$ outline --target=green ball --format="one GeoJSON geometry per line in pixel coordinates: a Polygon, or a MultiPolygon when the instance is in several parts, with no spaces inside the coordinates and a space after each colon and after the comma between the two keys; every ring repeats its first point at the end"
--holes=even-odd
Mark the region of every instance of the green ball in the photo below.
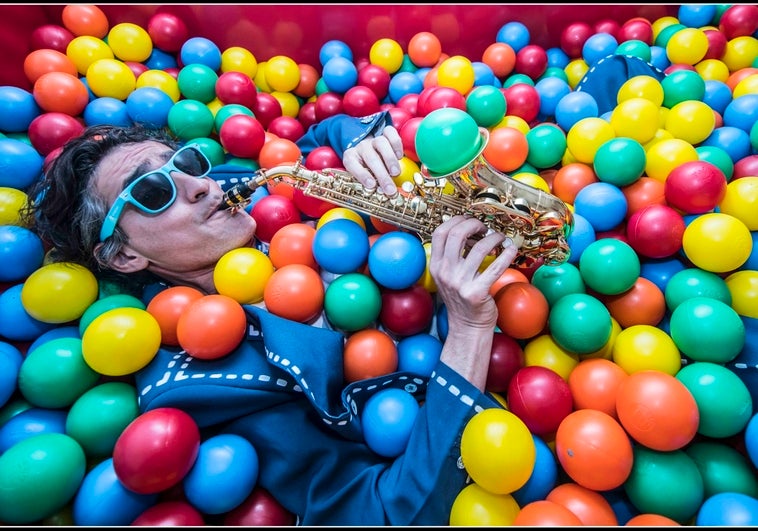
{"type": "Polygon", "coordinates": [[[475,119],[468,113],[460,109],[452,107],[438,108],[426,115],[419,124],[415,138],[415,149],[419,160],[432,176],[443,176],[454,172],[466,166],[478,156],[485,147],[485,139],[475,119]]]}
{"type": "Polygon", "coordinates": [[[593,163],[593,167],[598,179],[603,182],[609,183],[619,187],[627,186],[637,181],[644,173],[646,161],[646,152],[643,146],[636,140],[625,137],[618,137],[605,142],[597,149],[593,163]]]}
{"type": "Polygon", "coordinates": [[[549,312],[549,327],[552,338],[560,347],[568,351],[579,355],[592,353],[603,347],[610,338],[613,325],[611,315],[603,303],[596,298],[586,293],[572,293],[563,296],[554,303],[549,312]]]}
{"type": "Polygon", "coordinates": [[[53,515],[59,511],[72,500],[81,484],[86,472],[86,461],[84,452],[77,442],[68,435],[57,433],[46,433],[27,438],[13,445],[0,456],[0,521],[6,524],[29,524],[53,515]]]}
{"type": "Polygon", "coordinates": [[[89,325],[94,319],[103,313],[114,308],[129,307],[138,308],[143,310],[147,307],[139,298],[126,294],[115,294],[101,298],[93,303],[85,310],[80,319],[79,324],[79,332],[82,336],[89,325]]]}
{"type": "Polygon", "coordinates": [[[528,149],[527,162],[539,169],[544,169],[553,167],[561,161],[566,150],[567,145],[566,134],[556,125],[548,122],[538,124],[529,130],[526,135],[528,149]]]}
{"type": "Polygon", "coordinates": [[[255,117],[254,112],[246,106],[239,104],[226,104],[219,108],[215,115],[214,124],[214,131],[219,132],[224,122],[231,116],[242,114],[255,117]]]}
{"type": "Polygon", "coordinates": [[[601,238],[588,245],[582,253],[579,259],[579,269],[587,287],[601,294],[608,295],[616,295],[631,289],[641,274],[641,266],[639,257],[632,247],[627,243],[615,238],[601,238]]]}
{"type": "Polygon", "coordinates": [[[33,407],[33,406],[29,401],[22,397],[18,397],[8,401],[0,410],[0,428],[2,426],[16,415],[33,407]]]}
{"type": "Polygon", "coordinates": [[[503,88],[508,88],[516,84],[521,83],[527,84],[535,87],[535,82],[526,74],[515,73],[509,75],[503,82],[503,88]]]}
{"type": "Polygon", "coordinates": [[[106,457],[112,455],[116,441],[124,430],[139,414],[138,402],[136,389],[132,385],[122,382],[107,382],[92,388],[81,395],[72,405],[66,418],[66,434],[74,438],[81,446],[88,457],[106,457]]]}
{"type": "Polygon", "coordinates": [[[656,37],[653,44],[660,47],[665,48],[672,36],[679,31],[686,28],[685,24],[678,23],[674,23],[667,26],[660,31],[656,37]]]}
{"type": "Polygon", "coordinates": [[[705,94],[705,81],[697,72],[688,70],[678,70],[668,74],[661,82],[664,93],[664,97],[662,106],[670,109],[675,105],[684,101],[691,100],[695,100],[702,101],[705,94]]]}
{"type": "Polygon", "coordinates": [[[669,325],[671,337],[681,352],[693,360],[702,362],[727,363],[737,357],[745,346],[746,336],[745,326],[739,314],[730,306],[716,299],[705,297],[694,297],[683,302],[672,312],[669,325]]]}
{"type": "Polygon", "coordinates": [[[491,127],[502,121],[506,111],[506,100],[502,91],[491,85],[481,85],[473,88],[466,97],[466,112],[471,115],[479,126],[487,128],[491,127]]]}
{"type": "Polygon", "coordinates": [[[703,478],[706,498],[721,492],[737,492],[745,494],[754,498],[758,498],[758,479],[755,475],[751,462],[735,448],[721,442],[713,441],[697,441],[684,448],[685,453],[694,460],[703,478]]]}
{"type": "MultiPolygon", "coordinates": [[[[750,142],[753,152],[758,152],[758,121],[756,121],[751,128],[749,134],[749,138],[750,142]]],[[[755,63],[758,64],[758,58],[757,56],[755,63]]],[[[754,67],[758,67],[754,64],[753,68],[754,67]]]]}
{"type": "Polygon", "coordinates": [[[634,506],[639,512],[660,514],[683,524],[693,517],[697,512],[704,499],[704,482],[697,465],[683,450],[665,451],[656,451],[641,445],[634,445],[633,450],[633,466],[630,474],[623,486],[625,492],[634,506]]]}
{"type": "Polygon", "coordinates": [[[339,276],[329,284],[325,292],[324,303],[324,309],[326,317],[335,328],[349,332],[363,329],[373,324],[378,317],[381,309],[381,293],[377,284],[368,276],[361,273],[347,273],[339,276]]]}
{"type": "Polygon", "coordinates": [[[698,433],[707,437],[718,438],[730,437],[737,434],[744,429],[752,416],[753,404],[751,394],[743,381],[731,370],[720,364],[709,362],[696,362],[685,365],[677,372],[676,376],[688,389],[695,399],[699,410],[700,418],[698,433]]]}
{"type": "Polygon", "coordinates": [[[566,262],[559,265],[551,265],[545,264],[538,267],[534,272],[531,279],[531,283],[540,290],[547,300],[551,308],[555,302],[565,295],[575,293],[586,293],[585,285],[578,268],[573,264],[566,262]]]}
{"type": "Polygon", "coordinates": [[[186,144],[197,144],[200,150],[204,153],[211,163],[211,167],[212,167],[226,163],[226,152],[221,144],[217,139],[219,137],[214,138],[208,137],[197,137],[186,140],[186,144]]]}
{"type": "Polygon", "coordinates": [[[627,55],[640,58],[647,62],[651,62],[651,53],[650,46],[642,40],[636,39],[629,39],[619,44],[614,53],[617,55],[627,55]]]}
{"type": "Polygon", "coordinates": [[[215,87],[219,77],[217,73],[207,65],[199,63],[195,63],[184,66],[179,72],[177,78],[177,85],[182,95],[185,99],[196,100],[205,103],[211,102],[216,96],[216,92],[215,87]]]}
{"type": "Polygon", "coordinates": [[[55,409],[71,406],[84,392],[96,385],[100,375],[87,364],[83,356],[81,338],[71,337],[60,337],[45,342],[29,353],[20,366],[18,378],[18,389],[25,398],[36,407],[55,409]]]}
{"type": "Polygon", "coordinates": [[[709,297],[720,301],[728,305],[732,303],[731,293],[725,281],[717,274],[693,267],[680,270],[670,278],[664,289],[664,296],[667,307],[672,313],[682,302],[695,297],[709,297]]]}
{"type": "MultiPolygon", "coordinates": [[[[715,146],[702,145],[695,148],[697,154],[700,161],[708,162],[720,169],[726,178],[727,182],[731,181],[734,171],[734,163],[730,155],[722,148],[715,146]]],[[[753,151],[758,151],[758,130],[754,126],[752,130],[756,130],[756,141],[753,146],[753,151]]]]}
{"type": "Polygon", "coordinates": [[[556,66],[551,66],[546,68],[542,75],[537,78],[537,81],[550,77],[556,77],[568,83],[568,76],[563,68],[556,66]]]}
{"type": "Polygon", "coordinates": [[[188,140],[197,137],[208,137],[212,132],[214,124],[214,117],[212,111],[201,101],[190,99],[177,101],[168,112],[167,123],[169,128],[180,140],[188,140]]]}

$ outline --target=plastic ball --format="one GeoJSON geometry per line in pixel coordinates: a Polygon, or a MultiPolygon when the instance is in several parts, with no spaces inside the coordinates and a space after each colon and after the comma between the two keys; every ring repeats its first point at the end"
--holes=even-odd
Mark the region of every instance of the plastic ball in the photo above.
{"type": "Polygon", "coordinates": [[[254,204],[251,211],[251,216],[257,221],[256,238],[264,242],[270,242],[273,237],[279,229],[287,225],[300,222],[300,213],[292,200],[282,195],[272,194],[270,196],[263,197],[254,204]]]}
{"type": "Polygon", "coordinates": [[[1,86],[0,91],[0,129],[6,132],[23,132],[27,130],[32,120],[41,114],[42,110],[36,102],[31,92],[22,88],[11,86],[1,86]]]}
{"type": "Polygon", "coordinates": [[[177,322],[176,332],[179,345],[191,356],[202,359],[217,359],[227,355],[240,344],[247,331],[246,313],[236,298],[219,293],[218,294],[206,295],[190,303],[180,316],[177,322]]]}
{"type": "Polygon", "coordinates": [[[113,464],[117,477],[129,490],[141,494],[151,494],[161,492],[181,482],[195,463],[199,453],[200,441],[200,433],[197,425],[190,415],[179,409],[167,407],[153,409],[141,414],[124,429],[115,444],[113,454],[113,464]]]}
{"type": "Polygon", "coordinates": [[[754,231],[758,230],[758,216],[756,206],[758,206],[758,176],[745,176],[732,181],[727,184],[723,198],[718,204],[719,210],[722,214],[730,215],[742,222],[750,231],[754,231]]]}
{"type": "Polygon", "coordinates": [[[147,25],[147,32],[155,47],[166,52],[174,53],[180,51],[182,45],[188,38],[188,29],[182,18],[170,13],[155,13],[149,19],[147,25]]]}
{"type": "Polygon", "coordinates": [[[286,526],[295,524],[295,516],[283,507],[268,491],[257,485],[245,501],[227,513],[223,518],[223,525],[266,526],[286,526]]]}
{"type": "Polygon", "coordinates": [[[566,146],[577,162],[581,162],[587,164],[593,164],[598,149],[607,142],[615,138],[616,134],[612,125],[607,121],[601,118],[586,117],[579,120],[573,124],[566,134],[566,146]]]}
{"type": "Polygon", "coordinates": [[[686,257],[694,264],[704,270],[717,273],[723,273],[738,269],[748,258],[752,250],[752,240],[749,230],[745,224],[735,217],[721,213],[715,212],[700,215],[690,222],[684,232],[682,246],[686,257]]]}
{"type": "Polygon", "coordinates": [[[486,127],[491,127],[499,123],[504,117],[506,110],[506,101],[502,91],[490,85],[482,85],[473,88],[466,96],[466,110],[475,120],[479,126],[486,127]]]}
{"type": "Polygon", "coordinates": [[[403,49],[397,41],[389,38],[380,38],[373,43],[369,50],[369,60],[370,64],[374,64],[383,68],[391,75],[399,71],[403,63],[404,56],[403,49]]]}
{"type": "Polygon", "coordinates": [[[758,318],[758,305],[755,304],[758,299],[758,273],[754,270],[741,270],[731,274],[724,279],[724,282],[731,295],[731,307],[741,316],[752,318],[758,318]]]}
{"type": "Polygon", "coordinates": [[[645,324],[631,325],[619,333],[612,347],[612,359],[629,374],[646,369],[653,369],[673,375],[681,369],[681,355],[673,339],[663,330],[654,326],[645,324]]]}
{"type": "Polygon", "coordinates": [[[652,258],[665,258],[673,255],[681,249],[683,236],[686,226],[683,218],[677,211],[667,205],[654,204],[644,207],[632,214],[629,218],[626,225],[626,234],[629,245],[641,256],[652,258]]]}
{"type": "Polygon", "coordinates": [[[624,369],[609,359],[601,358],[588,358],[582,360],[571,372],[568,379],[568,384],[574,404],[574,410],[589,409],[600,411],[618,420],[616,403],[620,384],[628,377],[624,369]]]}
{"type": "Polygon", "coordinates": [[[440,40],[434,33],[424,31],[416,33],[412,36],[408,43],[407,49],[410,60],[418,67],[431,67],[437,64],[441,56],[442,48],[440,40]]]}
{"type": "Polygon", "coordinates": [[[538,267],[533,274],[530,282],[541,291],[547,300],[550,308],[563,296],[572,293],[585,293],[586,289],[578,268],[574,265],[567,262],[559,265],[550,265],[544,264],[538,267]]]}
{"type": "Polygon", "coordinates": [[[643,175],[646,161],[645,150],[639,142],[631,138],[619,137],[607,141],[599,146],[593,160],[593,168],[598,179],[603,182],[609,183],[621,188],[633,184],[643,175]]]}
{"type": "Polygon", "coordinates": [[[465,468],[475,483],[490,493],[497,494],[509,494],[525,485],[532,473],[536,462],[536,447],[532,436],[524,422],[516,415],[504,409],[488,408],[474,415],[465,426],[461,439],[461,458],[465,468]]]}
{"type": "Polygon", "coordinates": [[[528,155],[529,147],[525,134],[515,128],[509,127],[496,127],[490,133],[488,142],[483,151],[483,155],[489,164],[502,172],[510,172],[519,168],[525,163],[528,155]]]}
{"type": "Polygon", "coordinates": [[[52,323],[48,323],[36,319],[29,314],[24,307],[21,296],[24,284],[16,284],[4,290],[0,295],[0,336],[13,341],[32,341],[56,326],[52,323]]]}
{"type": "Polygon", "coordinates": [[[691,298],[698,297],[708,297],[732,305],[732,296],[725,280],[718,275],[695,267],[689,267],[677,272],[669,279],[664,292],[666,303],[669,310],[673,312],[680,304],[691,298]]]}
{"type": "Polygon", "coordinates": [[[543,500],[548,493],[555,487],[558,477],[558,470],[557,461],[552,450],[544,440],[540,437],[533,435],[532,438],[535,444],[536,454],[535,466],[527,482],[521,487],[511,494],[521,507],[538,500],[543,500]]]}
{"type": "Polygon", "coordinates": [[[81,316],[90,304],[96,300],[98,293],[98,284],[92,272],[80,265],[66,262],[60,262],[44,265],[29,275],[24,284],[21,292],[22,302],[25,309],[31,316],[43,322],[56,323],[63,323],[75,320],[81,316]]]}
{"type": "Polygon", "coordinates": [[[373,452],[385,457],[396,457],[404,452],[411,434],[419,408],[419,404],[412,394],[402,389],[387,388],[379,391],[368,399],[361,414],[361,423],[363,435],[367,445],[373,452]]]}
{"type": "Polygon", "coordinates": [[[666,306],[664,294],[653,282],[641,276],[635,280],[631,288],[620,294],[608,296],[599,296],[601,300],[615,320],[624,328],[634,325],[645,324],[655,326],[660,324],[666,314],[666,306]]]}
{"type": "Polygon", "coordinates": [[[345,94],[347,90],[357,85],[358,73],[355,63],[343,57],[332,57],[323,67],[322,74],[322,78],[329,91],[339,94],[345,94]]]}
{"type": "Polygon", "coordinates": [[[497,325],[503,332],[516,339],[527,339],[538,335],[544,328],[547,323],[549,311],[548,301],[537,287],[527,282],[513,282],[504,286],[495,296],[495,301],[498,311],[497,325]]]}
{"type": "Polygon", "coordinates": [[[329,284],[325,292],[324,309],[329,322],[336,328],[347,331],[356,331],[365,328],[371,324],[378,318],[381,308],[381,294],[378,285],[369,277],[361,273],[346,273],[338,277],[329,284]]]}
{"type": "Polygon", "coordinates": [[[633,248],[627,243],[615,238],[602,238],[592,243],[583,251],[579,261],[579,269],[586,286],[591,289],[601,294],[608,295],[616,295],[630,289],[640,274],[640,260],[633,248]]]}
{"type": "Polygon", "coordinates": [[[290,92],[296,88],[300,81],[300,70],[297,63],[291,58],[283,55],[276,55],[267,60],[264,67],[266,81],[272,90],[283,92],[290,92]]]}
{"type": "Polygon", "coordinates": [[[107,295],[92,303],[85,311],[79,320],[79,331],[81,336],[91,322],[97,317],[106,311],[116,308],[125,307],[129,307],[138,308],[144,310],[146,305],[139,299],[131,295],[123,293],[118,293],[111,295],[107,295]]]}
{"type": "Polygon", "coordinates": [[[442,342],[436,337],[427,333],[419,333],[402,338],[397,342],[398,360],[398,371],[406,371],[424,377],[429,377],[432,373],[439,360],[442,348],[442,342]]]}
{"type": "Polygon", "coordinates": [[[135,526],[152,526],[156,527],[173,526],[202,526],[206,525],[203,515],[194,506],[187,502],[178,500],[169,500],[167,501],[161,501],[148,507],[133,520],[130,525],[135,526]]]}
{"type": "Polygon", "coordinates": [[[228,252],[221,257],[214,268],[214,284],[219,294],[232,298],[240,304],[254,304],[262,300],[265,286],[275,270],[271,261],[263,252],[253,248],[238,248],[228,252]]]}
{"type": "Polygon", "coordinates": [[[367,233],[363,227],[351,219],[334,219],[318,228],[313,240],[313,251],[314,257],[322,269],[334,273],[341,274],[355,272],[366,263],[369,252],[369,242],[367,233]]]}
{"type": "Polygon", "coordinates": [[[597,298],[585,293],[571,293],[559,298],[552,306],[549,311],[549,319],[551,335],[557,344],[570,352],[578,354],[588,354],[601,348],[609,339],[611,332],[611,315],[605,307],[597,298]]]}
{"type": "Polygon", "coordinates": [[[579,485],[591,490],[602,491],[613,489],[623,485],[631,473],[634,460],[631,441],[619,422],[606,413],[591,409],[581,409],[572,412],[562,421],[555,434],[555,448],[557,459],[569,477],[579,485]]]}
{"type": "Polygon", "coordinates": [[[88,126],[94,125],[109,124],[127,127],[131,125],[133,121],[129,115],[127,106],[125,102],[109,97],[94,99],[87,104],[82,114],[85,122],[88,126]]]}
{"type": "Polygon", "coordinates": [[[28,229],[17,225],[0,225],[0,261],[4,264],[0,272],[0,282],[18,282],[24,280],[39,268],[43,264],[44,254],[44,248],[41,240],[35,233],[28,229]]]}
{"type": "Polygon", "coordinates": [[[388,333],[401,337],[412,335],[428,330],[434,316],[434,300],[430,292],[420,285],[414,285],[407,288],[394,290],[384,289],[381,294],[381,309],[378,316],[381,324],[388,333]]]}
{"type": "Polygon", "coordinates": [[[553,113],[557,124],[565,131],[569,131],[573,125],[581,119],[599,117],[599,111],[597,102],[593,96],[586,92],[578,92],[574,91],[564,95],[558,99],[553,113]]]}
{"type": "Polygon", "coordinates": [[[695,461],[703,477],[705,490],[707,494],[726,491],[739,492],[755,497],[758,493],[758,482],[753,473],[750,463],[741,450],[722,442],[712,441],[698,441],[685,448],[685,452],[695,461]]]}
{"type": "Polygon", "coordinates": [[[69,436],[61,433],[43,433],[17,443],[0,455],[0,520],[8,524],[31,524],[49,516],[60,510],[74,497],[85,475],[85,454],[77,442],[69,436]]]}
{"type": "Polygon", "coordinates": [[[727,190],[727,179],[721,170],[713,164],[697,160],[686,162],[672,169],[665,181],[664,193],[667,201],[671,206],[679,209],[688,214],[700,214],[713,210],[725,197],[727,190]]]}
{"type": "Polygon", "coordinates": [[[634,97],[621,102],[613,109],[610,119],[610,123],[617,137],[626,137],[631,138],[642,144],[652,140],[658,128],[658,119],[659,107],[654,103],[648,99],[638,97],[634,97]]]}
{"type": "Polygon", "coordinates": [[[568,509],[580,519],[582,525],[589,526],[618,526],[618,519],[610,503],[601,493],[575,483],[567,482],[556,486],[548,493],[545,499],[563,506],[568,509]]]}
{"type": "Polygon", "coordinates": [[[592,65],[607,56],[613,54],[619,44],[617,40],[611,33],[605,32],[598,32],[588,37],[585,41],[582,47],[582,57],[588,65],[592,65]]]}
{"type": "MultiPolygon", "coordinates": [[[[40,177],[43,165],[43,158],[33,145],[13,138],[0,138],[0,160],[7,169],[8,175],[0,176],[0,186],[22,191],[27,188],[40,177]]],[[[42,116],[50,116],[49,112],[42,116]]]]}
{"type": "Polygon", "coordinates": [[[204,37],[191,37],[183,43],[179,52],[179,56],[182,64],[186,65],[195,64],[201,64],[208,67],[215,72],[219,71],[221,64],[221,52],[217,45],[209,39],[204,37]]]}
{"type": "Polygon", "coordinates": [[[456,497],[451,508],[449,522],[451,526],[512,526],[521,508],[511,494],[494,494],[476,483],[471,483],[462,489],[456,497]]]}
{"type": "Polygon", "coordinates": [[[370,378],[386,375],[397,370],[398,362],[398,354],[396,344],[388,334],[378,329],[366,328],[355,332],[348,336],[344,344],[343,358],[344,380],[348,383],[370,378]]]}
{"type": "Polygon", "coordinates": [[[288,264],[302,264],[315,270],[319,267],[313,254],[313,241],[316,231],[314,227],[305,223],[291,223],[280,228],[270,239],[268,256],[276,270],[288,264]]]}
{"type": "Polygon", "coordinates": [[[516,372],[510,380],[507,392],[507,401],[509,410],[523,421],[531,433],[540,436],[552,435],[566,416],[574,409],[570,390],[568,384],[558,373],[546,367],[536,365],[523,367],[516,372]]]}
{"type": "Polygon", "coordinates": [[[89,101],[89,93],[86,86],[81,82],[77,76],[65,72],[53,71],[41,75],[34,83],[33,94],[36,102],[45,112],[59,112],[73,116],[77,116],[82,113],[89,101]]]}
{"type": "Polygon", "coordinates": [[[758,500],[753,496],[738,492],[718,492],[706,498],[698,509],[694,525],[703,526],[754,526],[758,520],[758,500]]]}
{"type": "Polygon", "coordinates": [[[112,97],[119,100],[125,100],[136,87],[136,77],[133,71],[124,63],[118,59],[103,58],[95,61],[90,64],[86,71],[86,78],[89,89],[98,97],[112,97]]]}
{"type": "Polygon", "coordinates": [[[61,13],[62,22],[65,28],[75,35],[91,35],[99,38],[103,38],[108,34],[109,24],[107,17],[100,7],[93,5],[72,4],[64,7],[61,13]]]}
{"type": "Polygon", "coordinates": [[[567,143],[566,136],[560,128],[553,124],[546,122],[535,126],[526,135],[526,137],[529,148],[526,162],[538,169],[550,168],[558,164],[566,151],[567,143]]]}
{"type": "Polygon", "coordinates": [[[149,58],[153,50],[153,43],[147,30],[136,24],[126,22],[122,22],[112,27],[109,31],[107,37],[107,41],[117,59],[124,61],[144,62],[149,58]]]}
{"type": "Polygon", "coordinates": [[[378,284],[386,288],[397,290],[409,288],[421,278],[426,266],[426,253],[420,240],[413,235],[405,232],[393,231],[382,235],[372,244],[368,252],[368,265],[371,275],[378,284]]]}
{"type": "Polygon", "coordinates": [[[743,349],[746,339],[745,327],[738,313],[729,305],[721,301],[707,297],[694,297],[682,302],[672,311],[669,324],[671,336],[682,353],[695,361],[706,361],[716,363],[726,363],[733,360],[743,349]]]}
{"type": "Polygon", "coordinates": [[[176,330],[179,317],[190,304],[203,296],[203,293],[197,289],[187,286],[171,286],[159,292],[150,300],[145,309],[149,313],[156,319],[161,331],[161,343],[165,345],[178,346],[179,344],[176,330]]]}
{"type": "Polygon", "coordinates": [[[423,165],[434,175],[445,175],[463,167],[475,158],[477,154],[483,150],[485,142],[481,135],[476,121],[464,111],[454,108],[443,108],[432,111],[421,120],[415,135],[415,151],[423,165]],[[450,153],[457,153],[456,157],[449,157],[450,153]]]}
{"type": "Polygon", "coordinates": [[[301,264],[287,264],[275,270],[269,279],[264,289],[263,300],[268,310],[272,313],[291,320],[306,323],[311,321],[320,315],[323,308],[325,290],[318,272],[310,266],[301,264]]]}

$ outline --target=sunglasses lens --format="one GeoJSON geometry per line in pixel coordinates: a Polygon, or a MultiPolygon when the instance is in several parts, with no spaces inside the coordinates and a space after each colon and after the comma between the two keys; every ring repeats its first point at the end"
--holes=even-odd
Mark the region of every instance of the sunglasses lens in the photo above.
{"type": "Polygon", "coordinates": [[[132,191],[132,197],[146,208],[152,211],[156,211],[162,209],[172,200],[174,193],[170,182],[166,176],[160,173],[152,173],[147,175],[136,184],[132,191]]]}
{"type": "Polygon", "coordinates": [[[177,169],[188,175],[198,177],[203,176],[209,172],[210,168],[208,160],[200,150],[193,147],[189,147],[181,150],[177,152],[174,158],[174,164],[177,169]]]}

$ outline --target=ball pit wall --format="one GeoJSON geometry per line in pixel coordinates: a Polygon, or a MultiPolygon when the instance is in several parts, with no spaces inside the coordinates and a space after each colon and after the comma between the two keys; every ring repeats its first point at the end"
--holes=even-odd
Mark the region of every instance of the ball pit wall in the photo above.
{"type": "MultiPolygon", "coordinates": [[[[561,31],[570,24],[581,21],[590,24],[609,19],[622,23],[634,17],[643,17],[652,20],[677,14],[678,6],[657,4],[625,5],[603,4],[574,4],[556,5],[508,4],[458,5],[412,4],[342,5],[327,4],[201,5],[99,4],[112,26],[127,21],[145,27],[153,14],[166,12],[179,16],[187,25],[190,35],[209,38],[222,49],[232,46],[239,46],[250,50],[259,61],[278,55],[285,55],[299,62],[317,66],[320,47],[329,40],[340,40],[349,45],[356,57],[367,57],[372,43],[381,38],[395,39],[405,50],[411,37],[419,31],[428,31],[437,35],[446,54],[479,59],[486,48],[496,40],[497,32],[504,24],[515,21],[523,23],[530,31],[531,42],[545,48],[559,46],[561,31]]],[[[37,27],[46,24],[60,24],[64,4],[0,5],[0,33],[4,39],[3,52],[0,56],[0,85],[11,85],[28,89],[32,88],[23,73],[23,60],[30,51],[30,36],[37,27]]]]}

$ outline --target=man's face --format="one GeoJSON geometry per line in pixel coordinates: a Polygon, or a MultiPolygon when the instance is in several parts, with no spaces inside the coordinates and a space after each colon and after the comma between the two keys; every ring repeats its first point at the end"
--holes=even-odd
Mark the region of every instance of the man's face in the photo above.
{"type": "MultiPolygon", "coordinates": [[[[256,226],[255,220],[243,210],[233,215],[226,210],[218,211],[223,194],[218,184],[210,177],[198,178],[175,171],[170,174],[176,185],[176,199],[168,209],[156,215],[147,214],[132,205],[126,206],[117,224],[129,236],[128,252],[141,257],[144,266],[160,276],[174,278],[188,275],[191,279],[213,269],[218,259],[230,250],[252,244],[256,226]]],[[[93,178],[93,185],[110,207],[127,184],[137,176],[160,167],[172,156],[173,150],[155,141],[146,141],[138,144],[127,144],[117,147],[101,161],[93,178]]]]}

